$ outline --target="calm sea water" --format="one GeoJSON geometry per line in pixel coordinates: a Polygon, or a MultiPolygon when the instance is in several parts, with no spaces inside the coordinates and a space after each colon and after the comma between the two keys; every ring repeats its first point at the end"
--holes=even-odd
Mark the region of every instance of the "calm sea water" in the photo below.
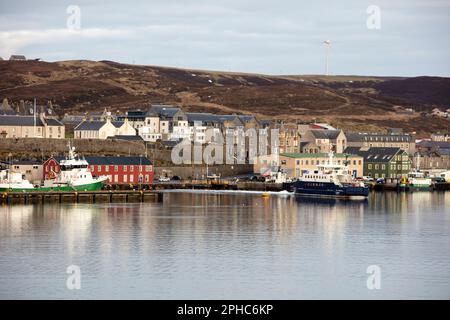
{"type": "Polygon", "coordinates": [[[215,299],[240,298],[244,299],[379,298],[450,298],[450,193],[373,193],[368,201],[321,201],[295,197],[277,197],[263,198],[259,195],[237,194],[166,193],[162,204],[82,204],[0,207],[0,298],[26,299],[33,298],[79,299],[84,298],[215,299]],[[67,275],[66,270],[69,265],[79,266],[81,271],[81,290],[69,290],[66,285],[67,275]],[[381,289],[367,289],[367,268],[376,264],[381,270],[381,289]]]}

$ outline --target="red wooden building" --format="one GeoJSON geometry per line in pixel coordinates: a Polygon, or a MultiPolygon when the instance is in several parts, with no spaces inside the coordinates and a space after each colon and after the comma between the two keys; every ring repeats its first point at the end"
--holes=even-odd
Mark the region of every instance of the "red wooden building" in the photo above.
{"type": "MultiPolygon", "coordinates": [[[[110,184],[152,184],[154,175],[152,162],[148,158],[144,157],[122,157],[118,156],[114,157],[110,156],[87,156],[85,158],[89,165],[89,170],[94,177],[99,176],[108,176],[110,184]]],[[[64,157],[53,157],[44,162],[43,169],[44,179],[53,179],[60,171],[60,161],[64,159],[64,157]]]]}

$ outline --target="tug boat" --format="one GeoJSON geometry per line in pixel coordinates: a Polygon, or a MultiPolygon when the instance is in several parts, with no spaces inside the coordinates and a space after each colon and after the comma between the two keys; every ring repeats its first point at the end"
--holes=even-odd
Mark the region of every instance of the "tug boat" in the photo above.
{"type": "Polygon", "coordinates": [[[75,147],[69,147],[69,156],[60,162],[61,170],[58,176],[53,180],[45,180],[42,186],[35,186],[28,181],[22,173],[12,171],[11,168],[4,170],[0,172],[0,192],[38,192],[61,191],[89,191],[100,190],[108,178],[105,176],[96,177],[94,178],[89,170],[87,161],[78,157],[75,152],[75,147]]]}
{"type": "Polygon", "coordinates": [[[355,180],[346,164],[343,165],[334,163],[334,157],[333,152],[330,152],[328,163],[320,165],[317,165],[317,169],[305,172],[298,180],[293,183],[293,187],[296,194],[320,197],[352,198],[359,199],[368,197],[369,191],[369,187],[365,186],[363,182],[357,181],[355,180]]]}

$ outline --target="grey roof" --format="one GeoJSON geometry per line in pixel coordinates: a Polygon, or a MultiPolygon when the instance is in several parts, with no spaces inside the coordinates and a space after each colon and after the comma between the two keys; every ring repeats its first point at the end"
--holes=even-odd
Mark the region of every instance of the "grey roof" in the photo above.
{"type": "MultiPolygon", "coordinates": [[[[104,126],[107,122],[108,121],[100,121],[96,120],[92,121],[87,120],[82,122],[73,129],[76,130],[98,130],[104,126]]],[[[116,128],[120,128],[124,123],[123,121],[111,121],[111,122],[116,128]]]]}
{"type": "Polygon", "coordinates": [[[347,147],[344,151],[344,153],[351,154],[358,154],[361,148],[359,147],[347,147]]]}
{"type": "Polygon", "coordinates": [[[48,124],[46,125],[53,126],[64,126],[59,120],[52,118],[46,118],[45,121],[48,124]]]}
{"type": "Polygon", "coordinates": [[[75,127],[74,130],[98,130],[103,127],[106,123],[106,121],[83,121],[75,127]]]}
{"type": "Polygon", "coordinates": [[[271,125],[273,121],[268,119],[262,119],[264,120],[259,120],[260,124],[264,126],[269,126],[271,125]]]}
{"type": "Polygon", "coordinates": [[[310,130],[314,137],[318,139],[336,139],[340,133],[342,131],[340,130],[310,130]]]}
{"type": "Polygon", "coordinates": [[[249,122],[253,120],[256,120],[255,116],[251,115],[239,115],[238,117],[241,121],[245,122],[249,122]]]}
{"type": "Polygon", "coordinates": [[[148,116],[157,115],[164,118],[173,118],[173,117],[177,112],[181,110],[180,108],[170,105],[152,105],[152,107],[147,111],[146,115],[148,116]]]}
{"type": "Polygon", "coordinates": [[[190,121],[198,121],[212,123],[216,122],[220,122],[219,117],[219,116],[214,114],[208,113],[186,113],[189,122],[190,121]]]}
{"type": "Polygon", "coordinates": [[[124,123],[123,121],[113,121],[111,122],[116,128],[120,128],[124,123]]]}
{"type": "MultiPolygon", "coordinates": [[[[89,165],[152,165],[151,161],[145,157],[133,156],[129,157],[121,156],[87,156],[83,158],[88,162],[89,165]]],[[[64,156],[55,156],[54,159],[59,163],[61,160],[66,159],[64,156]]]]}
{"type": "Polygon", "coordinates": [[[433,147],[442,149],[446,149],[450,148],[450,142],[440,141],[433,141],[427,140],[423,140],[419,142],[418,141],[417,146],[422,147],[431,148],[433,147]]]}
{"type": "Polygon", "coordinates": [[[360,149],[356,150],[356,148],[352,147],[347,147],[344,152],[350,154],[355,154],[364,157],[364,162],[375,162],[379,163],[388,162],[398,153],[402,151],[400,148],[388,148],[374,147],[364,151],[360,149]]]}
{"type": "Polygon", "coordinates": [[[393,134],[371,133],[346,133],[347,141],[350,142],[361,142],[365,141],[384,142],[412,142],[413,140],[413,136],[408,134],[393,134]]]}
{"type": "Polygon", "coordinates": [[[437,153],[442,156],[443,155],[450,155],[450,148],[443,148],[438,150],[437,149],[437,153]]]}
{"type": "Polygon", "coordinates": [[[39,117],[34,118],[33,116],[29,116],[7,115],[0,115],[0,125],[9,126],[34,126],[34,124],[36,119],[36,125],[38,126],[42,126],[44,125],[40,119],[39,117]]]}

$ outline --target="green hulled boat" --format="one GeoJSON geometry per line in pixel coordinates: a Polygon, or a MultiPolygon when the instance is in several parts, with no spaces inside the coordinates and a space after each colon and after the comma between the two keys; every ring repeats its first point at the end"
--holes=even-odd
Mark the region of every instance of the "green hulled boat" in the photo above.
{"type": "Polygon", "coordinates": [[[24,175],[19,172],[14,172],[10,169],[4,170],[0,172],[0,192],[36,192],[69,191],[93,191],[101,189],[108,178],[106,176],[96,177],[92,177],[91,173],[88,169],[89,165],[85,159],[81,159],[75,155],[75,148],[69,146],[69,157],[61,161],[61,171],[54,180],[46,180],[43,185],[35,186],[25,179],[24,175]]]}

